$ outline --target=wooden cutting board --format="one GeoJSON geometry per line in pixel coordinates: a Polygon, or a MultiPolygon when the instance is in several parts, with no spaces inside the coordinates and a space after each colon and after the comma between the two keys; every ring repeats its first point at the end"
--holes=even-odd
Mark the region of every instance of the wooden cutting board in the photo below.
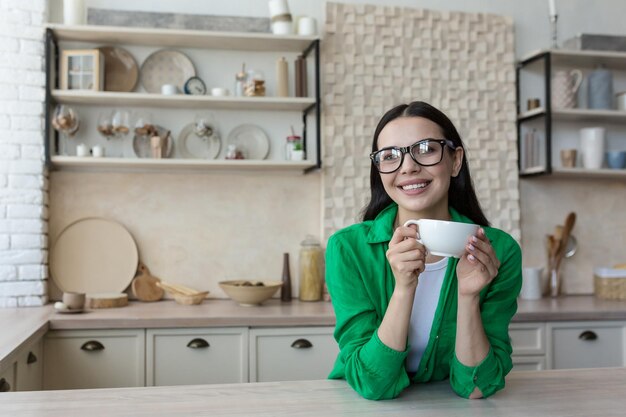
{"type": "Polygon", "coordinates": [[[131,286],[132,291],[135,297],[141,301],[148,302],[152,302],[160,300],[164,294],[164,290],[157,285],[161,280],[158,278],[151,275],[149,269],[141,262],[139,262],[138,271],[138,275],[133,280],[131,286]]]}
{"type": "Polygon", "coordinates": [[[87,294],[86,303],[87,308],[96,309],[110,308],[123,307],[128,305],[128,295],[125,293],[96,293],[92,294],[87,294]]]}

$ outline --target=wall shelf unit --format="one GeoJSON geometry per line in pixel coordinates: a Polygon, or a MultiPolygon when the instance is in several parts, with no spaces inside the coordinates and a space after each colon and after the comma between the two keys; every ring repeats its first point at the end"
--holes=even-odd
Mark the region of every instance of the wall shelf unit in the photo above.
{"type": "Polygon", "coordinates": [[[70,26],[51,24],[46,27],[46,138],[45,154],[47,166],[59,169],[159,169],[240,169],[292,171],[302,170],[306,173],[321,168],[321,135],[320,42],[317,37],[303,36],[279,36],[268,33],[249,33],[96,26],[70,26]],[[308,158],[304,161],[264,160],[229,160],[181,159],[91,158],[56,155],[60,134],[51,128],[53,108],[57,104],[115,107],[119,106],[164,109],[220,110],[241,111],[302,112],[303,146],[308,158]],[[139,92],[127,92],[64,90],[58,88],[58,61],[60,53],[59,42],[94,43],[100,45],[136,45],[163,48],[198,48],[205,50],[299,53],[306,57],[311,56],[314,63],[313,78],[314,91],[307,97],[245,97],[177,94],[172,96],[139,92]],[[307,126],[308,116],[312,116],[315,126],[307,126]],[[308,143],[311,152],[306,152],[308,143]]]}

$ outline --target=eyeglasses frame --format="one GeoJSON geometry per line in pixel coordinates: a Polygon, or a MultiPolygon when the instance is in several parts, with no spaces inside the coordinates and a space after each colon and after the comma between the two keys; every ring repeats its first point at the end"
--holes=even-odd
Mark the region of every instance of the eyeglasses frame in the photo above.
{"type": "Polygon", "coordinates": [[[404,156],[408,153],[413,161],[417,164],[421,166],[426,167],[433,166],[439,164],[443,159],[443,154],[446,145],[455,151],[456,147],[453,141],[448,139],[442,139],[426,138],[418,141],[411,145],[404,147],[391,146],[383,148],[369,154],[369,156],[374,166],[375,166],[379,173],[385,174],[392,173],[400,169],[404,161],[404,156]],[[412,153],[412,149],[425,141],[433,141],[438,143],[442,145],[442,150],[439,161],[435,163],[431,164],[423,164],[417,161],[412,153]],[[380,152],[389,149],[399,149],[402,155],[399,166],[395,169],[391,171],[385,172],[380,171],[379,167],[376,163],[374,159],[376,154],[380,152]]]}

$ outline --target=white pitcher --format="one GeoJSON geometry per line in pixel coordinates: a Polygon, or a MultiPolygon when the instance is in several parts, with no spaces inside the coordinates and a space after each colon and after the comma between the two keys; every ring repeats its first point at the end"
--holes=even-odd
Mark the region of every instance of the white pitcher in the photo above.
{"type": "Polygon", "coordinates": [[[576,69],[569,70],[571,71],[561,70],[555,71],[552,79],[551,94],[552,108],[573,108],[577,107],[577,93],[583,79],[583,75],[581,71],[576,69]]]}

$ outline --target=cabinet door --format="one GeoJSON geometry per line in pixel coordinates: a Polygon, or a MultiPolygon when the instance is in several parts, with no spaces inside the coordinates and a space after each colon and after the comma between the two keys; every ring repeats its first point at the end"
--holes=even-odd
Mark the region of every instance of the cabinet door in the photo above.
{"type": "Polygon", "coordinates": [[[210,328],[206,329],[147,329],[147,386],[180,385],[248,382],[248,328],[210,328]]]}
{"type": "Polygon", "coordinates": [[[251,338],[250,363],[250,382],[256,382],[299,380],[326,379],[331,370],[339,351],[338,346],[333,337],[333,327],[304,327],[300,328],[257,328],[250,331],[251,338]]]}
{"type": "Polygon", "coordinates": [[[88,330],[66,331],[51,331],[44,337],[44,355],[43,380],[44,389],[76,389],[145,386],[145,331],[141,329],[130,329],[128,330],[88,330]]]}
{"type": "Polygon", "coordinates": [[[34,391],[42,389],[43,377],[43,367],[42,342],[39,341],[21,352],[18,358],[17,366],[16,391],[34,391]]]}
{"type": "Polygon", "coordinates": [[[519,356],[513,355],[512,357],[513,367],[512,371],[529,371],[542,370],[546,369],[546,361],[545,356],[534,355],[524,356],[519,356]]]}
{"type": "Polygon", "coordinates": [[[545,323],[511,323],[509,327],[509,333],[513,350],[513,355],[532,355],[545,354],[545,323]]]}
{"type": "Polygon", "coordinates": [[[579,322],[559,323],[548,323],[549,341],[551,342],[552,362],[548,364],[554,369],[584,368],[624,366],[625,362],[625,322],[579,322]]]}
{"type": "Polygon", "coordinates": [[[16,371],[15,373],[16,364],[12,363],[7,367],[0,370],[0,393],[5,392],[16,391],[15,384],[15,379],[16,371]]]}

